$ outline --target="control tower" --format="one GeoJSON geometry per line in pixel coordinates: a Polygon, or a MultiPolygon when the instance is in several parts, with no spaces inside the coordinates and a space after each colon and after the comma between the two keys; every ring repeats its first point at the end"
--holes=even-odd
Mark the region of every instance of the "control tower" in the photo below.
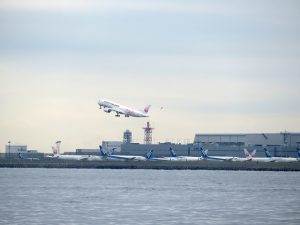
{"type": "Polygon", "coordinates": [[[123,134],[123,143],[126,144],[130,144],[132,141],[132,132],[131,131],[127,129],[123,134]]]}
{"type": "Polygon", "coordinates": [[[144,130],[144,144],[152,144],[152,130],[155,128],[150,127],[150,123],[148,122],[147,121],[147,126],[143,128],[144,130]]]}

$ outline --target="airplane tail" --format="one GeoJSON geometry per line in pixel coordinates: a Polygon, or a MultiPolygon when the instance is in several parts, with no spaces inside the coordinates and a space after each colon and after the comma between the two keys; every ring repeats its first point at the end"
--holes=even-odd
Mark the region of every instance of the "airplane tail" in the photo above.
{"type": "Polygon", "coordinates": [[[207,158],[208,156],[208,149],[205,150],[200,146],[199,145],[200,157],[207,158]]]}
{"type": "Polygon", "coordinates": [[[114,154],[114,153],[116,149],[117,148],[112,148],[111,152],[110,153],[110,154],[114,154]]]}
{"type": "Polygon", "coordinates": [[[147,153],[146,153],[145,157],[147,160],[151,159],[153,154],[153,150],[151,150],[147,153]]]}
{"type": "Polygon", "coordinates": [[[251,156],[247,149],[244,149],[244,154],[246,158],[249,158],[251,156]]]}
{"type": "Polygon", "coordinates": [[[265,154],[267,158],[272,158],[272,157],[269,151],[265,148],[264,147],[265,154]]]}
{"type": "Polygon", "coordinates": [[[151,105],[149,105],[145,107],[143,111],[145,112],[143,113],[148,113],[149,109],[150,109],[151,105]]]}
{"type": "Polygon", "coordinates": [[[171,146],[170,148],[170,152],[172,157],[177,157],[176,153],[175,152],[172,148],[171,146]]]}
{"type": "Polygon", "coordinates": [[[52,146],[52,150],[54,155],[57,155],[58,153],[58,151],[55,146],[52,146]]]}
{"type": "Polygon", "coordinates": [[[250,154],[247,149],[244,149],[245,158],[249,159],[253,159],[251,158],[254,157],[256,153],[256,149],[254,149],[250,154]]]}
{"type": "Polygon", "coordinates": [[[22,153],[19,153],[18,155],[19,159],[25,159],[22,153]]]}
{"type": "Polygon", "coordinates": [[[107,157],[108,155],[107,154],[103,149],[101,145],[99,145],[100,153],[101,156],[103,157],[107,157]]]}
{"type": "Polygon", "coordinates": [[[54,146],[52,146],[53,154],[55,155],[59,155],[60,153],[60,147],[61,141],[56,141],[54,146]]]}
{"type": "Polygon", "coordinates": [[[298,160],[300,160],[300,149],[298,148],[297,147],[298,160]]]}
{"type": "Polygon", "coordinates": [[[208,158],[207,152],[201,147],[200,148],[200,153],[203,158],[208,158]]]}

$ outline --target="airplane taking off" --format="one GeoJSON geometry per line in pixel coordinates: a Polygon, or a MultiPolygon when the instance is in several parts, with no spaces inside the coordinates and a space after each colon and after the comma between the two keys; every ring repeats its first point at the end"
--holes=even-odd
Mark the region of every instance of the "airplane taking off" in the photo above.
{"type": "Polygon", "coordinates": [[[150,150],[145,156],[141,156],[125,155],[119,155],[107,154],[107,152],[103,150],[101,145],[99,145],[101,157],[108,160],[113,160],[130,161],[142,161],[151,160],[152,154],[153,154],[153,150],[150,150]]]}
{"type": "Polygon", "coordinates": [[[86,160],[90,157],[87,155],[61,155],[60,152],[60,145],[61,141],[57,141],[53,147],[52,145],[53,155],[45,156],[48,158],[52,158],[68,160],[86,160]]]}
{"type": "MultiPolygon", "coordinates": [[[[264,147],[265,154],[267,158],[271,160],[275,160],[275,162],[294,162],[299,161],[300,157],[296,158],[288,157],[272,157],[272,156],[269,151],[265,148],[264,147]]],[[[298,149],[297,148],[298,156],[300,156],[300,150],[298,149]]]]}
{"type": "Polygon", "coordinates": [[[139,110],[130,108],[126,106],[124,106],[114,102],[102,99],[100,100],[99,100],[98,104],[101,110],[103,106],[103,111],[107,113],[114,112],[116,113],[115,117],[120,117],[120,114],[124,114],[126,118],[127,117],[148,117],[148,115],[147,114],[151,105],[146,106],[144,109],[145,110],[139,110]]]}

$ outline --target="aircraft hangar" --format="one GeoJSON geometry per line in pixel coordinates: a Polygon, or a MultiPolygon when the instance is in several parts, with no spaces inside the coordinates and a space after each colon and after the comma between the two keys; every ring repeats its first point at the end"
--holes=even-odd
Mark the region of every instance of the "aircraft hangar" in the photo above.
{"type": "Polygon", "coordinates": [[[296,149],[300,147],[300,133],[288,132],[282,132],[278,133],[241,133],[221,134],[196,133],[194,140],[194,146],[201,145],[210,150],[212,154],[216,153],[226,155],[241,155],[244,148],[251,150],[257,149],[257,156],[264,156],[263,148],[266,147],[275,156],[284,156],[297,157],[296,149]]]}
{"type": "Polygon", "coordinates": [[[121,154],[130,154],[135,155],[144,154],[151,149],[153,149],[156,156],[170,156],[169,147],[173,148],[179,156],[181,155],[200,156],[199,147],[201,146],[209,150],[209,155],[234,156],[244,157],[244,150],[245,148],[250,151],[257,150],[256,156],[265,157],[263,149],[265,147],[270,151],[273,156],[282,156],[297,157],[297,148],[300,147],[300,133],[283,132],[279,133],[230,133],[232,134],[220,133],[216,134],[200,133],[195,134],[194,142],[189,144],[179,144],[167,142],[166,143],[150,144],[128,143],[121,144],[121,154]]]}

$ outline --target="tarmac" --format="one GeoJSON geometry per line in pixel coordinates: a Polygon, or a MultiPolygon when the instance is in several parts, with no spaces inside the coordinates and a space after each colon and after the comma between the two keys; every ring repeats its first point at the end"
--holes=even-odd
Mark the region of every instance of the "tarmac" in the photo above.
{"type": "Polygon", "coordinates": [[[90,169],[150,169],[173,170],[239,170],[270,171],[300,171],[300,162],[253,162],[249,161],[245,162],[219,161],[204,160],[196,161],[125,161],[112,161],[108,160],[98,161],[77,161],[69,160],[53,159],[31,160],[25,159],[27,160],[13,159],[9,160],[5,159],[0,159],[0,167],[9,168],[67,168],[90,169]]]}

